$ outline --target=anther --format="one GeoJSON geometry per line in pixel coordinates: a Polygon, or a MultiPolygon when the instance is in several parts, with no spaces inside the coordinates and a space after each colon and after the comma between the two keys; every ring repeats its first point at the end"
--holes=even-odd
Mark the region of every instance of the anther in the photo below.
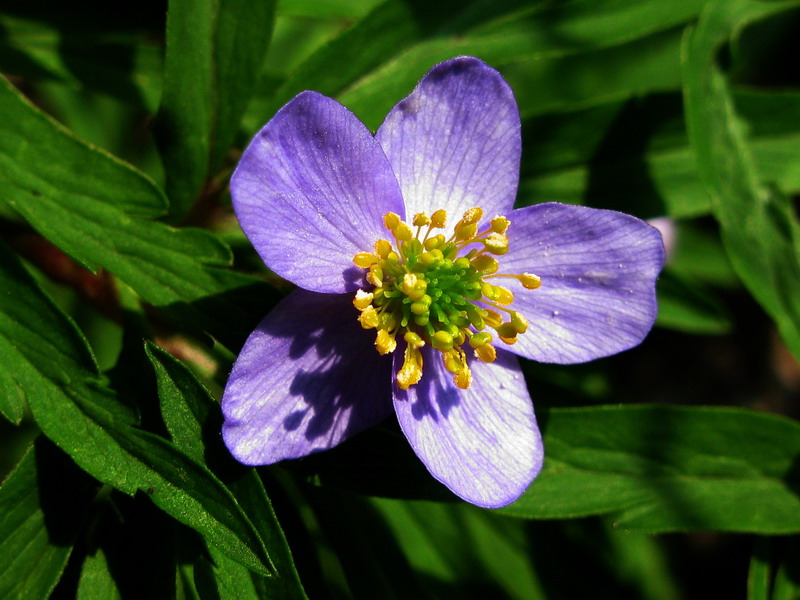
{"type": "Polygon", "coordinates": [[[501,234],[505,234],[510,224],[510,222],[506,217],[502,216],[495,216],[490,222],[490,227],[491,231],[501,234]]]}
{"type": "Polygon", "coordinates": [[[355,297],[353,301],[353,305],[360,311],[364,311],[367,307],[371,305],[374,297],[374,293],[369,293],[359,289],[356,293],[355,297]]]}
{"type": "Polygon", "coordinates": [[[378,262],[379,257],[374,254],[365,252],[356,254],[353,259],[354,264],[360,268],[364,268],[365,269],[378,262]]]}
{"type": "Polygon", "coordinates": [[[395,336],[391,334],[385,329],[380,329],[377,335],[375,344],[379,354],[384,355],[393,352],[396,348],[396,341],[395,336]]]}
{"type": "Polygon", "coordinates": [[[519,280],[526,289],[538,289],[541,285],[541,278],[536,275],[529,273],[523,273],[519,278],[519,280]]]}
{"type": "Polygon", "coordinates": [[[413,220],[413,226],[420,227],[431,224],[431,218],[424,213],[416,213],[413,220]]]}
{"type": "Polygon", "coordinates": [[[487,251],[495,255],[503,255],[507,253],[509,241],[507,235],[502,233],[492,232],[483,242],[487,251]]]}

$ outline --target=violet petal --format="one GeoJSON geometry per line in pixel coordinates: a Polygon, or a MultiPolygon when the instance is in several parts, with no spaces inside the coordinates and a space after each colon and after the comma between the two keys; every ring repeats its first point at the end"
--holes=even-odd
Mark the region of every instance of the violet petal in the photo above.
{"type": "MultiPolygon", "coordinates": [[[[516,358],[500,350],[496,361],[490,365],[477,360],[470,361],[474,381],[468,390],[461,390],[452,383],[452,375],[444,369],[439,352],[426,347],[423,351],[424,358],[423,379],[406,392],[394,387],[394,405],[400,425],[414,450],[433,476],[461,498],[482,507],[497,508],[511,503],[521,495],[541,469],[543,454],[542,440],[537,426],[530,397],[516,358]]],[[[402,366],[402,353],[395,351],[395,371],[402,366]]]]}
{"type": "Polygon", "coordinates": [[[391,168],[379,145],[366,127],[348,110],[336,101],[315,92],[303,92],[286,104],[252,140],[231,179],[231,191],[234,208],[244,231],[268,267],[282,277],[305,289],[318,292],[339,293],[356,290],[364,272],[354,266],[352,260],[357,252],[372,252],[374,241],[386,235],[381,216],[390,211],[404,216],[403,201],[391,168]]]}
{"type": "Polygon", "coordinates": [[[547,203],[516,210],[510,214],[509,251],[501,260],[501,272],[517,274],[530,271],[542,279],[541,288],[529,291],[513,279],[496,279],[492,281],[511,289],[515,298],[511,308],[521,312],[531,324],[528,329],[509,350],[519,355],[542,362],[567,364],[582,362],[617,353],[639,344],[652,327],[657,313],[655,283],[664,261],[664,250],[660,233],[645,222],[624,213],[555,203],[547,203]]]}
{"type": "Polygon", "coordinates": [[[412,93],[393,108],[375,135],[390,161],[405,198],[406,212],[410,217],[419,212],[430,213],[441,208],[448,211],[448,221],[451,228],[469,207],[481,206],[489,217],[511,210],[517,190],[521,145],[519,112],[512,91],[499,73],[475,57],[459,57],[437,65],[422,79],[412,93]]]}
{"type": "Polygon", "coordinates": [[[259,465],[302,456],[333,447],[348,437],[386,418],[392,411],[390,398],[391,360],[378,355],[373,346],[374,334],[360,328],[350,295],[329,295],[296,290],[276,306],[249,337],[235,363],[222,399],[224,441],[235,458],[244,464],[259,465]]]}

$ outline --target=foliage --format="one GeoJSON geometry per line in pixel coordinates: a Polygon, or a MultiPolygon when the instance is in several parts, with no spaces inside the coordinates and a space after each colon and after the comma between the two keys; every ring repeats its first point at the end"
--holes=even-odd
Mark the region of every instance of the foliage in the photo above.
{"type": "Polygon", "coordinates": [[[800,412],[800,231],[795,203],[800,186],[800,82],[793,68],[800,12],[797,0],[517,0],[199,1],[139,2],[126,9],[93,2],[70,7],[39,0],[0,8],[0,365],[0,598],[306,598],[564,597],[667,598],[748,597],[754,600],[798,597],[800,520],[800,412]],[[545,437],[545,470],[518,502],[500,511],[481,510],[456,501],[418,463],[393,421],[369,431],[330,452],[265,468],[246,468],[234,462],[221,443],[218,401],[232,361],[250,330],[289,289],[264,267],[235,223],[226,180],[250,136],[294,95],[309,88],[337,98],[372,128],[433,64],[460,54],[476,55],[503,73],[515,91],[523,119],[523,154],[518,206],[553,201],[622,210],[646,219],[667,217],[668,263],[660,282],[657,328],[639,349],[575,368],[528,363],[523,367],[545,437]]]}

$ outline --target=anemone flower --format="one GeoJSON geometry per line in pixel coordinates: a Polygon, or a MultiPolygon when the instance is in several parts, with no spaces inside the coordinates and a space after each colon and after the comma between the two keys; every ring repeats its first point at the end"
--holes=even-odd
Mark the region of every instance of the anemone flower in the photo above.
{"type": "Polygon", "coordinates": [[[233,204],[242,228],[268,268],[298,287],[272,310],[249,337],[235,363],[222,399],[224,443],[240,462],[251,465],[270,464],[328,449],[394,413],[409,443],[432,475],[460,497],[482,507],[501,507],[517,499],[540,471],[543,459],[542,441],[517,356],[549,363],[579,363],[637,346],[650,329],[656,316],[655,281],[665,258],[659,232],[637,218],[617,212],[551,203],[513,209],[518,184],[521,144],[519,114],[513,94],[500,74],[476,58],[458,57],[435,66],[388,115],[375,136],[343,105],[316,92],[304,91],[285,105],[251,141],[230,181],[233,204]]]}

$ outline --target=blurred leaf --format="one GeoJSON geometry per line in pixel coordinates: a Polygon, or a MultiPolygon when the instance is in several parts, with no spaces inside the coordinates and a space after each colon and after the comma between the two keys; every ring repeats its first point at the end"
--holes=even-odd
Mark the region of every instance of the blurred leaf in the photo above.
{"type": "MultiPolygon", "coordinates": [[[[174,443],[196,460],[218,465],[223,458],[233,466],[234,462],[220,442],[222,419],[217,404],[189,369],[165,351],[151,343],[146,348],[149,359],[156,373],[162,414],[174,443]]],[[[238,474],[236,481],[229,486],[240,505],[251,518],[267,549],[277,571],[277,576],[266,579],[253,574],[253,585],[267,589],[269,597],[292,598],[305,598],[287,543],[262,484],[254,469],[247,467],[244,474],[238,474]]],[[[215,577],[220,586],[220,593],[231,593],[240,585],[241,569],[234,565],[216,562],[215,577]]],[[[212,574],[205,570],[206,577],[212,574]]]]}
{"type": "Polygon", "coordinates": [[[728,332],[731,328],[732,324],[720,304],[691,281],[683,279],[667,268],[661,275],[657,283],[658,299],[658,310],[657,325],[690,333],[703,334],[720,334],[728,332]]]}
{"type": "Polygon", "coordinates": [[[714,214],[720,223],[723,242],[735,269],[753,295],[775,321],[785,343],[796,358],[800,359],[800,230],[790,201],[777,190],[765,185],[748,142],[744,124],[736,113],[726,78],[715,61],[719,48],[748,23],[800,6],[797,1],[764,3],[753,0],[726,0],[712,3],[704,12],[697,27],[686,40],[685,57],[685,92],[688,130],[700,173],[712,196],[714,214]]]}
{"type": "Polygon", "coordinates": [[[727,288],[740,286],[740,280],[731,266],[715,227],[704,227],[702,223],[690,221],[675,221],[676,230],[674,250],[668,259],[668,269],[682,278],[686,278],[701,282],[705,284],[727,288]]]}
{"type": "Polygon", "coordinates": [[[102,548],[98,548],[95,554],[87,556],[83,563],[76,598],[78,600],[122,600],[122,595],[116,583],[109,570],[109,564],[102,548]]]}
{"type": "Polygon", "coordinates": [[[0,597],[36,600],[48,597],[60,578],[71,552],[90,502],[96,490],[96,483],[81,473],[67,457],[41,439],[32,445],[21,461],[0,487],[0,597]]]}
{"type": "Polygon", "coordinates": [[[754,539],[754,547],[749,568],[747,586],[748,590],[747,597],[748,600],[770,600],[770,593],[771,583],[774,576],[771,565],[770,557],[772,544],[770,538],[759,536],[754,539]]]}
{"type": "MultiPolygon", "coordinates": [[[[106,94],[140,110],[152,111],[155,107],[160,93],[161,49],[148,38],[131,14],[124,14],[125,6],[117,6],[114,14],[92,7],[72,6],[73,10],[62,12],[39,7],[46,15],[31,14],[27,18],[0,13],[0,72],[22,77],[31,82],[49,81],[62,83],[74,89],[106,94]],[[57,21],[65,14],[74,19],[69,23],[57,21]],[[98,19],[92,23],[85,11],[98,19]],[[131,29],[123,28],[128,23],[131,29]]],[[[147,13],[141,3],[132,11],[138,16],[147,13]]]]}
{"type": "Polygon", "coordinates": [[[245,0],[171,0],[168,13],[166,51],[162,101],[156,120],[156,132],[164,163],[171,214],[175,218],[182,218],[191,207],[201,190],[210,171],[215,170],[228,150],[258,78],[258,73],[270,41],[274,15],[274,1],[252,2],[245,0]]]}
{"type": "Polygon", "coordinates": [[[343,19],[355,19],[363,16],[380,3],[380,0],[349,0],[345,2],[338,0],[278,0],[277,12],[281,15],[299,16],[317,19],[328,19],[332,18],[343,19]]]}
{"type": "Polygon", "coordinates": [[[372,128],[377,127],[390,108],[410,91],[422,75],[436,63],[463,54],[477,55],[506,74],[518,97],[523,114],[539,113],[554,106],[612,95],[620,96],[652,87],[677,89],[681,78],[678,57],[680,30],[663,33],[693,19],[702,5],[695,0],[620,2],[613,0],[559,3],[549,6],[543,2],[526,3],[520,0],[428,3],[420,1],[388,0],[307,59],[283,85],[269,105],[261,109],[260,123],[268,120],[280,106],[305,88],[338,97],[372,128]]]}
{"type": "Polygon", "coordinates": [[[269,286],[254,278],[214,268],[230,262],[230,251],[218,238],[200,229],[175,229],[160,223],[136,219],[131,213],[136,206],[150,212],[157,201],[163,207],[163,196],[148,178],[110,156],[84,145],[31,105],[4,80],[0,85],[0,111],[8,116],[0,125],[0,181],[6,186],[2,200],[17,211],[40,233],[80,262],[92,268],[103,267],[124,281],[147,301],[168,311],[171,316],[188,327],[203,328],[234,348],[240,344],[276,296],[269,286]]]}
{"type": "Polygon", "coordinates": [[[733,409],[693,408],[644,405],[551,410],[542,417],[547,452],[544,470],[519,501],[500,512],[516,516],[535,518],[564,518],[611,513],[619,527],[650,531],[707,530],[770,533],[790,533],[800,531],[800,473],[797,461],[800,454],[800,425],[793,421],[764,413],[733,409]]]}
{"type": "Polygon", "coordinates": [[[780,561],[774,575],[774,580],[772,588],[771,600],[796,600],[800,595],[800,539],[796,536],[792,536],[778,542],[780,550],[780,561]]]}
{"type": "MultiPolygon", "coordinates": [[[[324,541],[330,544],[331,555],[327,569],[333,571],[333,567],[340,567],[344,574],[349,593],[340,592],[340,596],[361,599],[381,598],[388,600],[411,598],[426,600],[432,596],[411,568],[408,557],[404,555],[398,539],[388,525],[387,521],[370,501],[364,497],[339,492],[334,489],[307,489],[307,498],[324,541]]],[[[332,587],[330,581],[332,573],[327,573],[328,587],[332,587]]]]}
{"type": "MultiPolygon", "coordinates": [[[[711,210],[711,198],[698,173],[694,155],[686,135],[681,97],[675,92],[624,101],[603,102],[589,107],[566,111],[549,112],[523,120],[524,151],[518,203],[525,205],[547,200],[600,206],[651,217],[667,214],[677,219],[708,214],[711,210]]],[[[787,190],[800,190],[800,112],[800,93],[762,93],[742,91],[735,94],[736,104],[750,124],[755,158],[766,179],[787,190]]]]}
{"type": "Polygon", "coordinates": [[[372,499],[373,504],[388,522],[395,537],[403,549],[415,572],[433,580],[450,584],[446,589],[453,597],[493,597],[531,599],[546,597],[530,559],[530,550],[524,531],[515,523],[496,514],[461,503],[451,504],[372,499]]]}

